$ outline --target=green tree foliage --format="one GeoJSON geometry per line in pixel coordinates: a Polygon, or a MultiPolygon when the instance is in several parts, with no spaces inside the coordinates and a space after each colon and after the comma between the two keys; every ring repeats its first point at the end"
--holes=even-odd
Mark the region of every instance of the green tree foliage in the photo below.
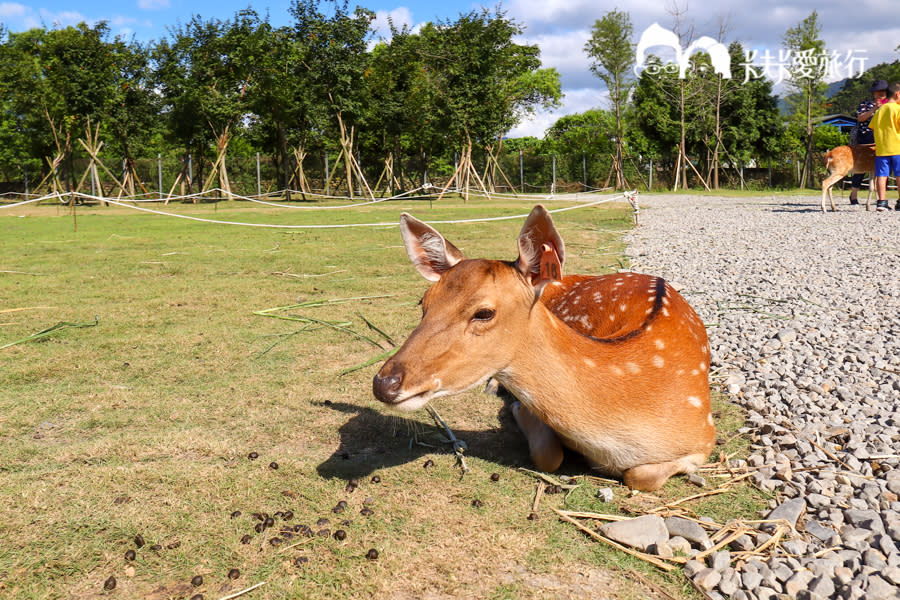
{"type": "Polygon", "coordinates": [[[522,28],[499,11],[492,13],[484,9],[462,15],[454,22],[444,21],[426,24],[421,31],[421,58],[429,81],[437,90],[436,114],[448,122],[453,136],[460,142],[471,139],[486,145],[497,139],[516,125],[521,117],[539,105],[549,108],[556,105],[561,95],[558,74],[553,70],[540,70],[539,49],[535,46],[515,44],[513,37],[523,32],[522,28]]]}
{"type": "Polygon", "coordinates": [[[615,144],[617,187],[624,187],[623,167],[624,121],[624,112],[633,83],[632,69],[635,59],[635,45],[632,40],[633,30],[629,14],[614,9],[595,22],[592,28],[592,34],[585,46],[585,51],[591,59],[591,71],[603,81],[608,91],[615,121],[614,138],[615,144]]]}
{"type": "Polygon", "coordinates": [[[795,119],[803,121],[805,153],[804,164],[799,186],[806,187],[812,165],[815,129],[813,125],[813,117],[823,113],[825,87],[824,80],[826,69],[827,54],[824,41],[820,39],[820,28],[817,11],[813,11],[810,15],[793,28],[788,29],[783,39],[786,48],[789,52],[791,62],[787,70],[788,75],[787,82],[790,88],[794,90],[794,94],[788,97],[790,109],[795,119]]]}
{"type": "Polygon", "coordinates": [[[870,89],[874,80],[884,80],[889,82],[900,81],[900,61],[896,60],[890,63],[883,63],[874,66],[858,76],[846,80],[841,90],[828,100],[828,114],[844,114],[850,116],[855,116],[859,103],[865,100],[871,99],[870,89]]]}

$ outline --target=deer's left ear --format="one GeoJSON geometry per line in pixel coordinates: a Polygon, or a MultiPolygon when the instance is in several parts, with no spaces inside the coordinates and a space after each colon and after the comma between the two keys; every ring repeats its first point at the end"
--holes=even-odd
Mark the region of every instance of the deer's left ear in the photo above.
{"type": "Polygon", "coordinates": [[[541,205],[536,205],[529,215],[518,237],[519,256],[516,262],[517,268],[533,286],[538,297],[544,285],[551,281],[562,277],[562,268],[565,258],[565,246],[553,223],[552,219],[548,211],[541,205]]]}

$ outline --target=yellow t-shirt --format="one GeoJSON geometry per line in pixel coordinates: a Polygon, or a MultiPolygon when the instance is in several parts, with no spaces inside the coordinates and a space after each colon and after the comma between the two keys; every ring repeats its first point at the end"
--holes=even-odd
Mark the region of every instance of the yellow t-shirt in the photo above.
{"type": "Polygon", "coordinates": [[[877,109],[869,125],[874,133],[877,156],[887,156],[900,155],[900,104],[893,102],[888,102],[877,109]]]}

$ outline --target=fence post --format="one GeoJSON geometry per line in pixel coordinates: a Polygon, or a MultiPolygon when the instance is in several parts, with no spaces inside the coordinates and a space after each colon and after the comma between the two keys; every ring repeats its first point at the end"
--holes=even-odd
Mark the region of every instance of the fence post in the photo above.
{"type": "Polygon", "coordinates": [[[161,153],[158,153],[158,189],[159,199],[163,199],[163,183],[162,166],[161,153]]]}
{"type": "Polygon", "coordinates": [[[423,151],[422,155],[423,165],[423,186],[426,186],[428,183],[427,172],[427,168],[426,155],[423,151]]]}
{"type": "Polygon", "coordinates": [[[22,169],[24,173],[25,195],[25,201],[29,200],[29,181],[27,168],[22,169]]]}
{"type": "Polygon", "coordinates": [[[551,187],[550,192],[551,196],[555,194],[556,170],[556,156],[554,153],[552,156],[552,174],[551,187]]]}
{"type": "Polygon", "coordinates": [[[521,193],[525,193],[524,175],[523,164],[523,151],[521,148],[519,151],[519,163],[520,179],[520,183],[521,193]]]}
{"type": "Polygon", "coordinates": [[[743,173],[744,169],[742,161],[740,164],[740,188],[743,192],[744,186],[744,178],[743,173]]]}
{"type": "Polygon", "coordinates": [[[587,192],[587,181],[586,158],[585,153],[583,150],[582,154],[583,170],[583,187],[585,192],[587,192]]]}
{"type": "Polygon", "coordinates": [[[261,196],[261,184],[260,161],[260,154],[258,151],[256,154],[256,167],[257,189],[257,196],[261,196]]]}
{"type": "Polygon", "coordinates": [[[324,192],[326,196],[330,195],[329,192],[330,188],[329,175],[329,162],[328,153],[326,149],[324,159],[325,168],[325,177],[324,175],[325,187],[324,192]]]}
{"type": "Polygon", "coordinates": [[[649,163],[649,177],[648,192],[653,190],[652,189],[652,185],[653,181],[652,182],[653,172],[653,160],[651,156],[649,163]]]}
{"type": "Polygon", "coordinates": [[[187,158],[188,164],[189,188],[189,193],[193,193],[193,183],[194,179],[193,175],[192,160],[191,154],[188,154],[187,158]]]}

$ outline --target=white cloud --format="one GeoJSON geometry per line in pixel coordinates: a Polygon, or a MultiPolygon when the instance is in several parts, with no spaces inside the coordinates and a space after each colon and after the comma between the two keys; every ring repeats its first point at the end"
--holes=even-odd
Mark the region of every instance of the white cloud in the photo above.
{"type": "Polygon", "coordinates": [[[523,35],[516,43],[535,44],[541,49],[542,66],[546,68],[555,67],[560,73],[563,87],[567,89],[591,87],[596,84],[597,80],[589,70],[590,62],[583,49],[589,35],[588,30],[580,30],[532,35],[523,35]]]}
{"type": "Polygon", "coordinates": [[[389,22],[392,22],[395,27],[399,29],[405,25],[409,27],[413,25],[412,13],[409,8],[402,6],[389,11],[380,10],[375,13],[376,15],[372,27],[375,33],[375,38],[390,39],[391,33],[389,22]]]}
{"type": "Polygon", "coordinates": [[[2,2],[0,5],[0,19],[8,19],[25,17],[31,9],[21,4],[15,3],[2,2]]]}
{"type": "Polygon", "coordinates": [[[69,11],[53,12],[42,8],[39,10],[40,20],[52,27],[65,27],[75,25],[79,23],[89,21],[82,14],[76,11],[69,11]]]}
{"type": "Polygon", "coordinates": [[[508,137],[514,137],[531,136],[541,138],[547,129],[553,125],[560,117],[570,114],[581,113],[594,108],[608,108],[608,95],[605,90],[594,88],[584,88],[566,91],[560,108],[550,111],[539,111],[532,117],[524,121],[509,132],[508,137]]]}
{"type": "Polygon", "coordinates": [[[155,10],[167,8],[171,5],[169,0],[138,0],[138,7],[143,10],[155,10]]]}

